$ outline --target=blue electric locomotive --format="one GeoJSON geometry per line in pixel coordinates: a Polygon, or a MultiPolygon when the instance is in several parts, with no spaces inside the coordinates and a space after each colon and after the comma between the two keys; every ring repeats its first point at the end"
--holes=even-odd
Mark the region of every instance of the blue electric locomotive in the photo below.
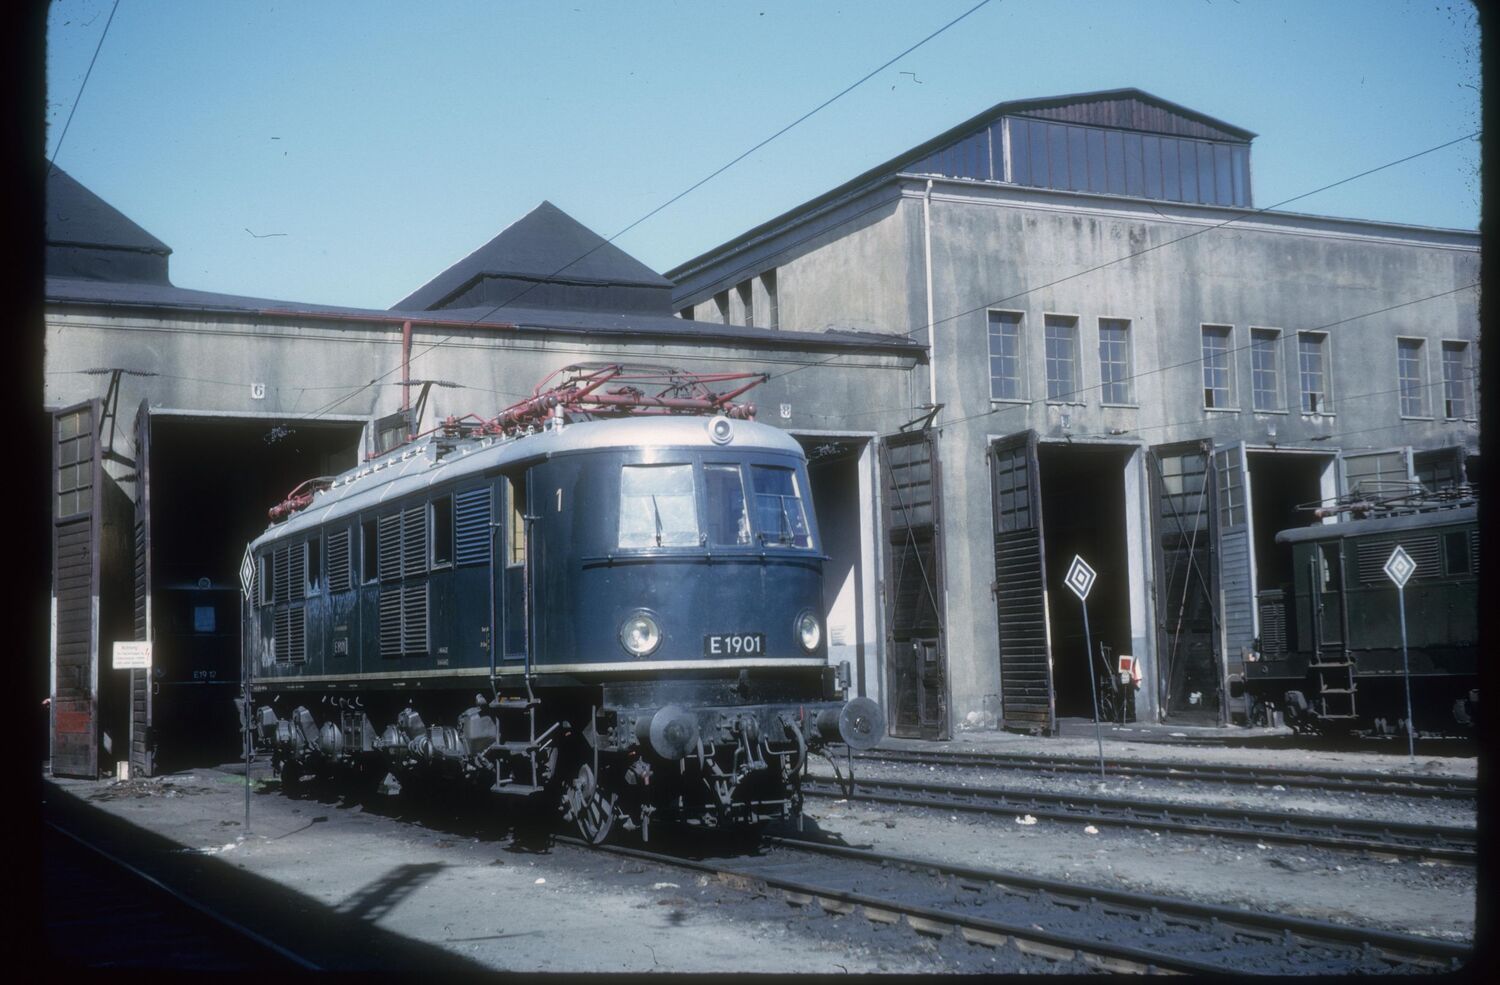
{"type": "MultiPolygon", "coordinates": [[[[863,697],[845,701],[846,676],[827,664],[820,551],[802,449],[785,432],[745,419],[754,413],[721,400],[643,401],[656,415],[565,423],[564,398],[527,402],[541,429],[515,436],[454,423],[319,486],[247,548],[245,653],[255,712],[252,726],[287,786],[317,773],[371,786],[393,771],[404,789],[440,782],[466,784],[560,812],[591,839],[602,840],[617,820],[646,832],[653,819],[726,827],[795,816],[801,808],[798,778],[807,755],[838,743],[868,749],[885,731],[880,707],[863,697]],[[669,416],[706,403],[715,416],[669,416]]],[[[641,404],[639,388],[626,388],[620,405],[641,404]]]]}

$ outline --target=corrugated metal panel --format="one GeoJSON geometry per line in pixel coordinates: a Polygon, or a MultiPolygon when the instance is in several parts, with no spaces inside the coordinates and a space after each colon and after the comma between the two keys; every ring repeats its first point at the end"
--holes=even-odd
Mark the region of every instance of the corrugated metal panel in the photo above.
{"type": "Polygon", "coordinates": [[[1359,583],[1371,585],[1386,584],[1390,582],[1384,572],[1384,566],[1399,543],[1417,565],[1411,577],[1417,579],[1437,577],[1441,572],[1439,561],[1439,541],[1437,534],[1409,534],[1398,539],[1359,540],[1355,549],[1359,583]]]}
{"type": "Polygon", "coordinates": [[[1234,675],[1243,671],[1242,652],[1253,648],[1253,642],[1257,635],[1256,580],[1253,549],[1253,513],[1245,447],[1243,443],[1214,452],[1218,487],[1217,503],[1219,547],[1218,556],[1223,608],[1222,618],[1225,634],[1225,659],[1227,672],[1234,675]]]}

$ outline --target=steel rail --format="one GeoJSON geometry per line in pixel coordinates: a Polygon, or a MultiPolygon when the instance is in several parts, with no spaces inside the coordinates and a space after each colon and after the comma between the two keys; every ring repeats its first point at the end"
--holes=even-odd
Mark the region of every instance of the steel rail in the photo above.
{"type": "MultiPolygon", "coordinates": [[[[919,783],[858,777],[853,784],[854,800],[992,814],[1024,814],[1064,821],[1122,825],[1233,838],[1262,840],[1347,851],[1360,850],[1477,865],[1477,831],[1471,828],[1403,823],[1272,811],[1077,794],[1056,794],[1032,790],[919,783]]],[[[803,779],[803,794],[824,798],[850,796],[834,779],[817,776],[803,779]]]]}
{"type": "Polygon", "coordinates": [[[306,970],[319,971],[327,970],[322,966],[212,908],[78,834],[49,819],[43,818],[45,825],[88,851],[155,888],[184,906],[222,927],[306,970]]]}
{"type": "Polygon", "coordinates": [[[791,905],[817,905],[828,913],[844,915],[859,911],[873,922],[894,924],[903,920],[916,932],[940,936],[957,931],[966,942],[997,948],[1011,942],[1021,953],[1055,961],[1079,960],[1103,971],[1115,973],[1224,974],[1225,965],[1161,953],[1081,935],[1076,936],[1022,924],[999,921],[896,900],[806,883],[755,871],[607,844],[593,846],[573,837],[558,837],[556,841],[618,856],[761,885],[780,891],[791,905]]]}
{"type": "Polygon", "coordinates": [[[1261,936],[1272,934],[1305,945],[1327,944],[1375,949],[1383,960],[1398,964],[1416,964],[1444,971],[1473,954],[1473,946],[1445,940],[1276,913],[1242,910],[1232,907],[1130,890],[1076,884],[1022,873],[972,867],[819,842],[797,837],[770,836],[766,840],[772,844],[877,865],[892,865],[971,880],[1027,893],[1063,905],[1085,905],[1096,903],[1123,910],[1141,918],[1164,914],[1183,920],[1211,923],[1261,936]]]}
{"type": "MultiPolygon", "coordinates": [[[[1475,799],[1478,793],[1477,780],[1451,776],[1404,776],[1365,771],[1342,771],[1222,764],[1186,763],[1114,759],[1105,761],[1105,768],[1119,775],[1173,780],[1274,785],[1332,791],[1387,794],[1450,799],[1475,799]]],[[[953,766],[994,767],[1005,769],[1032,769],[1054,772],[1096,773],[1098,760],[1080,757],[894,749],[878,750],[854,757],[859,760],[953,766]]]]}

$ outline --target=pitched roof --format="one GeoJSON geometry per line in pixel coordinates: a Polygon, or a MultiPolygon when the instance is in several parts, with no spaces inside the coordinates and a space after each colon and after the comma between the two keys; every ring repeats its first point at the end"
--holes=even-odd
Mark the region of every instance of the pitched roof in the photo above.
{"type": "Polygon", "coordinates": [[[567,294],[597,294],[600,289],[619,287],[665,291],[661,309],[669,312],[671,282],[586,227],[546,200],[526,215],[506,228],[491,240],[392,307],[407,310],[427,310],[478,300],[471,296],[474,286],[487,279],[534,285],[547,284],[554,299],[547,306],[590,308],[599,307],[594,300],[570,305],[567,294]],[[558,296],[557,287],[574,289],[558,296]]]}
{"type": "Polygon", "coordinates": [[[55,165],[50,165],[46,184],[46,241],[50,245],[85,246],[153,253],[165,256],[172,252],[169,247],[55,165]]]}

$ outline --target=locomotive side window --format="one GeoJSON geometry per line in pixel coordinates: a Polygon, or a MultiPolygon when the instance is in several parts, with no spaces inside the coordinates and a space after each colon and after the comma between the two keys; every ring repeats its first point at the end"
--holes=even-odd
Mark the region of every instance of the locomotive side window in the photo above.
{"type": "Polygon", "coordinates": [[[1469,536],[1467,531],[1456,531],[1443,534],[1442,537],[1445,571],[1448,575],[1465,575],[1471,573],[1469,536]]]}
{"type": "Polygon", "coordinates": [[[378,565],[379,559],[377,525],[375,519],[368,519],[362,522],[362,547],[361,554],[363,582],[370,583],[377,580],[379,569],[378,565]]]}
{"type": "Polygon", "coordinates": [[[803,547],[811,547],[809,531],[794,470],[786,468],[756,465],[751,467],[757,529],[763,540],[803,547]]]}
{"type": "Polygon", "coordinates": [[[259,604],[264,607],[272,602],[272,573],[270,559],[265,554],[258,559],[258,570],[256,579],[258,583],[259,604]]]}
{"type": "Polygon", "coordinates": [[[717,546],[730,545],[749,545],[750,531],[742,477],[739,467],[735,465],[704,465],[709,544],[717,546]]]}
{"type": "Polygon", "coordinates": [[[453,502],[451,496],[444,496],[431,502],[431,554],[433,567],[445,566],[451,563],[453,558],[453,502]]]}
{"type": "Polygon", "coordinates": [[[1340,568],[1340,551],[1338,543],[1324,543],[1318,545],[1320,592],[1338,592],[1341,583],[1340,568]]]}
{"type": "Polygon", "coordinates": [[[321,538],[315,536],[306,541],[305,550],[306,594],[310,595],[318,593],[321,589],[322,570],[321,551],[321,538]]]}
{"type": "Polygon", "coordinates": [[[700,542],[692,465],[627,465],[622,468],[618,545],[623,548],[698,546],[700,542]]]}
{"type": "Polygon", "coordinates": [[[509,476],[505,477],[506,497],[509,504],[509,522],[507,528],[507,566],[518,566],[525,564],[526,554],[524,519],[526,507],[524,482],[517,482],[509,476]]]}

